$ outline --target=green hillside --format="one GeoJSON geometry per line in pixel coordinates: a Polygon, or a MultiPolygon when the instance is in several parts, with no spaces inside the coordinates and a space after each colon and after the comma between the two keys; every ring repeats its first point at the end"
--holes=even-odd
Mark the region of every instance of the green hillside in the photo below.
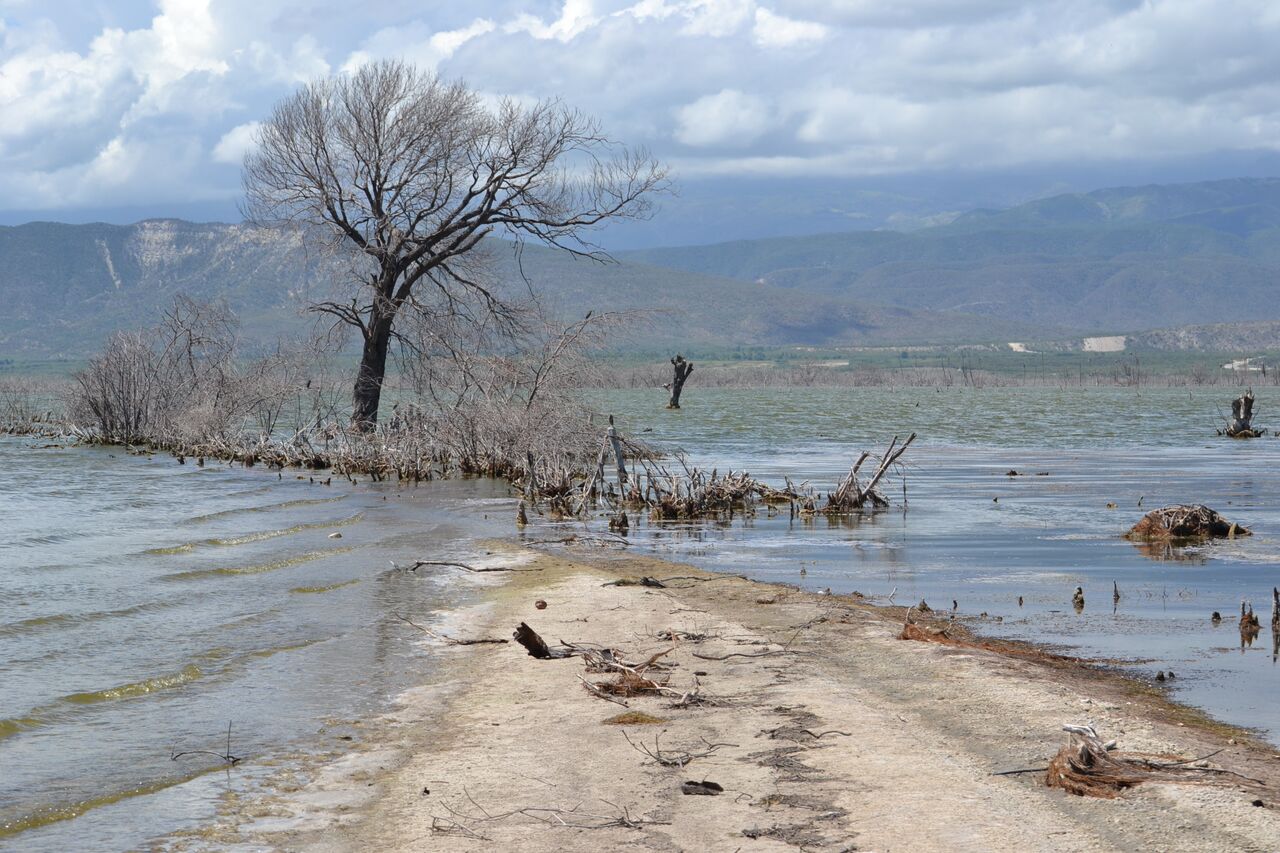
{"type": "Polygon", "coordinates": [[[880,302],[908,309],[955,310],[1013,322],[1064,327],[1083,332],[1146,329],[1188,324],[1280,318],[1280,179],[1244,179],[1190,185],[1117,189],[1045,199],[1005,211],[970,213],[951,224],[909,233],[871,232],[818,235],[633,252],[626,259],[832,296],[880,302]]]}
{"type": "MultiPolygon", "coordinates": [[[[158,220],[127,226],[39,223],[0,229],[0,298],[9,309],[0,314],[0,358],[78,358],[94,351],[113,330],[152,323],[178,292],[206,299],[225,299],[240,318],[248,341],[267,346],[278,336],[305,333],[316,321],[305,306],[351,278],[347,261],[307,248],[297,234],[274,233],[245,226],[158,220]]],[[[1043,335],[1045,330],[1025,324],[965,313],[879,305],[837,294],[804,291],[629,262],[602,264],[539,248],[526,247],[518,263],[508,244],[493,244],[491,277],[511,290],[531,289],[566,318],[592,311],[645,309],[618,345],[625,348],[719,348],[744,345],[867,344],[913,341],[953,342],[1043,335]]]]}
{"type": "MultiPolygon", "coordinates": [[[[1124,188],[1040,200],[1007,210],[972,212],[947,225],[908,233],[884,231],[828,234],[621,253],[618,263],[602,264],[531,246],[517,259],[509,244],[493,242],[490,275],[498,287],[532,291],[567,318],[609,309],[645,312],[615,342],[616,349],[645,350],[775,346],[847,346],[1059,339],[1073,335],[1130,332],[1179,326],[1280,320],[1280,179],[1242,179],[1190,185],[1124,188]]],[[[152,220],[129,226],[34,223],[0,230],[0,358],[79,358],[95,350],[112,330],[152,322],[177,293],[227,301],[240,317],[248,340],[267,345],[279,335],[305,333],[317,320],[305,307],[351,277],[350,262],[307,246],[300,236],[234,225],[152,220]]]]}

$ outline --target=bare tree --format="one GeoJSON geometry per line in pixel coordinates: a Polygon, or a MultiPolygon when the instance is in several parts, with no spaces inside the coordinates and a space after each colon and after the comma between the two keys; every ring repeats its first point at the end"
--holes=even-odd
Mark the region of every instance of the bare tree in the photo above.
{"type": "Polygon", "coordinates": [[[593,120],[552,100],[525,106],[508,99],[491,106],[463,83],[448,83],[399,61],[365,65],[353,73],[312,82],[278,104],[257,135],[257,147],[246,156],[243,172],[248,216],[258,222],[296,225],[311,229],[330,245],[345,247],[359,260],[351,298],[318,303],[312,308],[360,331],[364,345],[353,392],[353,425],[366,430],[374,426],[397,316],[404,310],[447,312],[476,301],[498,315],[508,312],[501,299],[477,271],[475,261],[483,240],[490,235],[529,240],[603,261],[607,256],[586,238],[590,230],[613,219],[647,217],[653,193],[666,187],[666,169],[644,151],[627,149],[604,136],[593,120]],[[422,287],[433,295],[420,299],[422,287]]]}

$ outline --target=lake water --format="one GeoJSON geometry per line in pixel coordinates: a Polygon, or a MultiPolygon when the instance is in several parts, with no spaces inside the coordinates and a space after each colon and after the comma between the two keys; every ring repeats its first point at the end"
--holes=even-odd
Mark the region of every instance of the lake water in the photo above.
{"type": "MultiPolygon", "coordinates": [[[[475,558],[487,537],[512,537],[513,498],[501,484],[479,480],[429,483],[421,486],[317,484],[310,477],[136,456],[27,438],[0,438],[0,828],[0,850],[125,850],[210,817],[224,792],[247,790],[272,771],[358,732],[348,722],[386,708],[397,694],[431,677],[431,653],[394,614],[411,613],[424,620],[476,599],[476,579],[464,573],[407,574],[390,570],[388,560],[475,558]],[[169,760],[172,750],[225,750],[228,721],[232,726],[231,753],[247,759],[229,773],[207,754],[169,760]]],[[[875,515],[834,523],[758,515],[728,523],[662,525],[634,522],[632,547],[704,566],[822,589],[958,608],[987,632],[1066,646],[1086,655],[1139,659],[1138,673],[1174,670],[1173,695],[1280,740],[1280,672],[1265,628],[1260,641],[1242,650],[1235,620],[1241,598],[1251,599],[1266,624],[1272,587],[1280,580],[1280,438],[1237,443],[1212,434],[1229,395],[1222,389],[699,389],[693,374],[682,411],[667,412],[661,390],[600,393],[595,401],[643,439],[684,448],[696,464],[742,470],[778,483],[785,474],[827,491],[861,449],[880,450],[895,432],[920,434],[907,456],[905,508],[900,477],[887,490],[895,506],[875,515]],[[1257,535],[1167,555],[1147,553],[1119,537],[1146,509],[1174,502],[1206,502],[1257,535]],[[1076,585],[1086,590],[1082,614],[1070,607],[1076,585]],[[1123,596],[1113,609],[1112,582],[1123,596]]],[[[537,518],[525,535],[537,539],[555,525],[537,518]]],[[[1268,425],[1266,390],[1260,392],[1259,421],[1268,425]]]]}
{"type": "Polygon", "coordinates": [[[129,456],[118,450],[52,447],[44,440],[0,437],[0,769],[0,849],[46,851],[127,849],[190,822],[208,819],[223,792],[243,790],[271,768],[351,734],[342,723],[385,708],[395,695],[430,676],[430,655],[395,612],[419,619],[468,601],[475,589],[467,577],[390,571],[389,560],[474,554],[490,500],[506,501],[506,489],[485,481],[433,484],[429,500],[424,490],[314,483],[310,477],[175,460],[129,456]],[[193,755],[171,760],[172,750],[225,752],[231,723],[230,753],[246,759],[228,775],[216,757],[193,755]]]}
{"type": "MultiPolygon", "coordinates": [[[[616,412],[625,428],[659,444],[685,447],[692,464],[745,471],[778,484],[784,474],[828,492],[862,449],[881,451],[893,435],[920,434],[905,457],[905,508],[901,476],[886,490],[894,507],[859,519],[805,521],[763,514],[725,524],[633,526],[630,538],[637,545],[676,560],[820,590],[854,591],[904,605],[925,600],[935,609],[949,610],[955,600],[960,617],[989,616],[973,626],[988,634],[1039,641],[1091,656],[1145,661],[1129,668],[1144,675],[1173,670],[1172,695],[1280,742],[1280,669],[1268,628],[1272,587],[1280,584],[1280,438],[1234,441],[1213,434],[1232,394],[1222,389],[1106,388],[701,390],[691,383],[682,411],[664,411],[661,391],[604,393],[597,401],[602,409],[616,412]],[[1174,503],[1204,503],[1254,531],[1254,536],[1166,553],[1138,547],[1121,537],[1147,510],[1174,503]],[[1250,599],[1264,626],[1261,637],[1242,649],[1237,623],[1241,599],[1250,599]],[[1077,585],[1083,587],[1087,606],[1076,614],[1071,597],[1077,585]],[[1113,608],[1113,581],[1123,596],[1113,608]],[[1209,619],[1215,610],[1224,618],[1217,627],[1209,619]]],[[[1268,425],[1268,394],[1260,391],[1258,424],[1268,425]]]]}

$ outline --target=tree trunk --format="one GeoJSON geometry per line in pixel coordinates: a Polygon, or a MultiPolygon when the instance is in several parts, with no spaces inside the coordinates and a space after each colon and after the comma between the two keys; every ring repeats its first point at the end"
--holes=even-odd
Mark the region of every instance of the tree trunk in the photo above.
{"type": "Polygon", "coordinates": [[[678,354],[670,360],[673,366],[673,381],[667,386],[671,392],[667,409],[679,409],[681,392],[688,377],[693,371],[693,362],[686,361],[682,355],[678,354]]]}
{"type": "Polygon", "coordinates": [[[352,426],[361,431],[371,431],[376,427],[382,386],[385,378],[387,358],[391,336],[393,317],[375,313],[371,318],[364,340],[362,355],[353,391],[352,426]]]}
{"type": "Polygon", "coordinates": [[[1232,412],[1233,416],[1232,423],[1225,433],[1229,436],[1253,437],[1254,433],[1252,426],[1253,407],[1255,398],[1250,388],[1247,392],[1232,402],[1232,412]]]}

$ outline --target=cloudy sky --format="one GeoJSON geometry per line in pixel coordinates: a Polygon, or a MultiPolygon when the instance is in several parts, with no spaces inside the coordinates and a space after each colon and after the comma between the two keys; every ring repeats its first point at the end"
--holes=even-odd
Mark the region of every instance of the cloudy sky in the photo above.
{"type": "Polygon", "coordinates": [[[1274,165],[1280,137],[1280,5],[1272,0],[682,0],[478,0],[455,2],[300,0],[0,0],[0,219],[125,219],[156,215],[233,217],[239,189],[238,165],[258,118],[299,83],[381,57],[404,57],[489,93],[536,98],[557,96],[600,117],[614,137],[647,145],[673,166],[694,205],[713,206],[732,187],[883,187],[896,178],[992,173],[1034,176],[1019,192],[1091,180],[1162,176],[1151,164],[1170,163],[1169,175],[1190,178],[1274,165]]]}

